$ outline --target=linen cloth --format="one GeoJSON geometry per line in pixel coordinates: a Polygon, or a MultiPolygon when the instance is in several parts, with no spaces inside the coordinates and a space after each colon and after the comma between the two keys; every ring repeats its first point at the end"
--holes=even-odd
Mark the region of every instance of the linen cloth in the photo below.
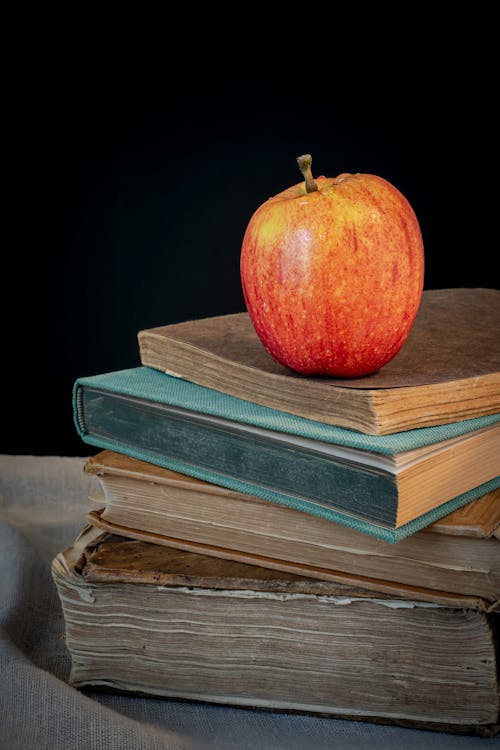
{"type": "Polygon", "coordinates": [[[56,553],[69,546],[83,526],[86,512],[92,507],[87,498],[89,493],[97,488],[97,479],[83,475],[83,458],[0,456],[0,750],[202,750],[206,748],[217,750],[346,750],[353,748],[423,750],[456,750],[496,746],[499,741],[313,716],[236,708],[203,703],[132,697],[77,690],[67,684],[71,660],[64,644],[64,621],[50,570],[51,562],[56,553]]]}

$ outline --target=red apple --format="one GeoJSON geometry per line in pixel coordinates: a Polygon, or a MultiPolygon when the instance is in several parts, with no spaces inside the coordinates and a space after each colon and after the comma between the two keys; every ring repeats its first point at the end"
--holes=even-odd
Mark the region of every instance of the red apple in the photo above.
{"type": "Polygon", "coordinates": [[[244,237],[241,255],[241,278],[247,308],[256,331],[268,352],[280,363],[302,374],[357,377],[374,372],[392,359],[403,345],[414,321],[422,295],[424,267],[423,243],[417,218],[408,201],[395,187],[382,178],[368,174],[342,174],[335,178],[312,178],[310,155],[297,159],[306,180],[268,199],[252,216],[244,237]]]}

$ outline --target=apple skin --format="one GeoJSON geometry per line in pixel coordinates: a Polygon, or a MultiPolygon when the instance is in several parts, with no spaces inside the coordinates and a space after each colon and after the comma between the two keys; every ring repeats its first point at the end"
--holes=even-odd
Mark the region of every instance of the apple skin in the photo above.
{"type": "Polygon", "coordinates": [[[378,370],[395,356],[405,342],[416,316],[423,290],[424,254],[421,232],[415,213],[406,198],[386,180],[370,174],[343,174],[335,178],[317,177],[317,192],[306,192],[304,181],[267,200],[253,215],[244,234],[240,265],[242,286],[248,312],[258,335],[268,352],[283,365],[304,375],[324,375],[348,378],[360,377],[378,370]]]}

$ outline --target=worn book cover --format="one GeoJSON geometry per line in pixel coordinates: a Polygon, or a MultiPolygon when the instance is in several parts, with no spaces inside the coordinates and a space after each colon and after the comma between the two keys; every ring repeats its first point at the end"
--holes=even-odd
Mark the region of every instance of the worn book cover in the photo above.
{"type": "Polygon", "coordinates": [[[110,451],[104,451],[87,460],[85,473],[96,475],[103,491],[92,498],[99,506],[88,514],[88,521],[101,529],[128,537],[322,579],[347,583],[375,591],[396,592],[412,590],[413,598],[455,604],[461,600],[464,607],[474,607],[492,611],[500,608],[500,489],[488,494],[395,545],[302,512],[280,506],[110,451]]]}
{"type": "Polygon", "coordinates": [[[500,348],[498,344],[498,332],[500,328],[500,291],[491,289],[448,289],[424,291],[419,312],[407,341],[396,357],[375,374],[355,379],[340,379],[302,376],[280,365],[266,352],[254,329],[247,313],[190,321],[141,331],[138,335],[142,364],[242,399],[311,419],[354,429],[371,434],[385,434],[432,425],[459,421],[500,411],[500,348]]]}
{"type": "Polygon", "coordinates": [[[416,601],[405,595],[395,597],[328,582],[111,536],[90,527],[69,550],[56,556],[52,569],[65,616],[66,642],[72,658],[71,683],[79,688],[88,686],[167,698],[178,698],[272,709],[302,711],[491,736],[498,732],[499,702],[495,633],[497,618],[482,611],[416,601]]]}
{"type": "Polygon", "coordinates": [[[500,414],[383,436],[373,436],[295,416],[249,402],[169,376],[147,367],[138,368],[78,379],[74,393],[75,422],[80,435],[85,442],[139,458],[204,480],[341,523],[390,541],[398,540],[500,485],[500,414]]]}

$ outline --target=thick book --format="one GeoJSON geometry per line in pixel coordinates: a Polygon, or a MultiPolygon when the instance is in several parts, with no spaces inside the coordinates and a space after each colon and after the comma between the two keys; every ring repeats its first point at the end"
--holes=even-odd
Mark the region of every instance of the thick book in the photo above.
{"type": "Polygon", "coordinates": [[[481,611],[415,601],[411,597],[379,595],[361,589],[125,539],[88,529],[71,548],[55,558],[52,569],[64,613],[67,645],[72,658],[71,683],[78,688],[91,687],[161,697],[204,701],[265,709],[292,710],[490,736],[498,734],[499,696],[495,635],[499,618],[481,611]]]}
{"type": "Polygon", "coordinates": [[[157,464],[203,480],[342,523],[391,541],[397,541],[500,485],[500,414],[385,436],[373,436],[291,415],[236,398],[144,367],[78,379],[74,391],[75,422],[80,435],[85,442],[157,464]]]}
{"type": "Polygon", "coordinates": [[[371,434],[385,434],[478,417],[500,411],[500,348],[498,344],[498,332],[500,328],[500,291],[489,289],[450,289],[424,291],[418,314],[407,341],[396,357],[375,374],[358,379],[339,379],[302,376],[280,365],[266,352],[246,313],[190,321],[141,331],[138,335],[142,364],[242,399],[311,419],[358,430],[371,434]]]}
{"type": "Polygon", "coordinates": [[[500,489],[488,494],[395,545],[385,542],[302,512],[272,504],[254,497],[220,487],[110,451],[104,451],[86,461],[85,471],[98,477],[102,492],[91,497],[101,506],[88,514],[89,522],[99,528],[122,536],[321,579],[345,583],[374,591],[410,595],[416,599],[491,610],[500,610],[500,489]]]}

